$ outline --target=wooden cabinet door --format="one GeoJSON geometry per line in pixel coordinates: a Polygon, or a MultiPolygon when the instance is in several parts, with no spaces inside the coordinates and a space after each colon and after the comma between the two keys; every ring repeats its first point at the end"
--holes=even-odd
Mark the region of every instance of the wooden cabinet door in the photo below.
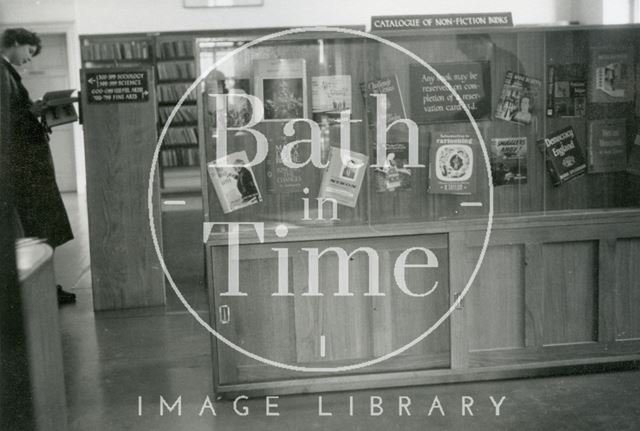
{"type": "MultiPolygon", "coordinates": [[[[239,270],[240,291],[247,296],[222,296],[228,287],[228,249],[220,246],[210,248],[213,272],[214,325],[224,337],[246,350],[271,360],[304,367],[333,367],[356,364],[383,356],[404,346],[422,334],[445,313],[449,305],[449,273],[446,235],[412,235],[404,236],[246,245],[240,247],[239,270]],[[431,251],[432,268],[416,267],[428,263],[428,254],[419,250],[410,251],[406,260],[405,280],[407,291],[417,295],[432,291],[427,297],[412,296],[398,287],[393,271],[398,259],[406,250],[418,247],[431,251]],[[337,252],[329,247],[344,251],[343,272],[348,267],[348,296],[339,296],[340,261],[337,252]],[[310,277],[312,285],[316,272],[310,254],[317,248],[320,256],[317,262],[318,295],[309,295],[310,277]],[[272,296],[278,289],[279,277],[287,279],[290,296],[272,296]],[[278,267],[278,255],[274,248],[287,249],[287,264],[278,267]],[[377,278],[380,295],[371,295],[370,286],[373,277],[377,278]],[[369,255],[361,248],[369,248],[369,255]]],[[[361,373],[395,370],[439,368],[449,367],[449,325],[447,320],[424,340],[393,358],[355,371],[361,373]]],[[[244,356],[218,340],[216,348],[219,384],[306,377],[320,375],[286,370],[264,364],[244,356]]]]}

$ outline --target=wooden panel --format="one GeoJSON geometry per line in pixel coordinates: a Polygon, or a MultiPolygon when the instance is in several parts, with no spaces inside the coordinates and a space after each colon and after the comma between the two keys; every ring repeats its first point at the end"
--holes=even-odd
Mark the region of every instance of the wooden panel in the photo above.
{"type": "MultiPolygon", "coordinates": [[[[222,336],[238,346],[268,359],[290,363],[295,361],[294,309],[292,297],[272,297],[278,286],[278,271],[277,260],[274,254],[262,247],[262,257],[245,257],[241,246],[241,258],[239,262],[239,289],[247,296],[219,296],[228,289],[228,257],[226,248],[217,248],[214,258],[218,264],[213,274],[215,288],[215,308],[211,314],[215,317],[215,326],[222,336]],[[229,323],[222,323],[221,307],[228,307],[229,323]]],[[[238,367],[244,364],[252,364],[256,362],[221,342],[217,342],[218,348],[218,371],[220,384],[236,382],[238,378],[238,367]]]]}
{"type": "Polygon", "coordinates": [[[530,243],[525,245],[525,306],[525,345],[528,347],[539,346],[543,345],[544,317],[544,273],[542,270],[544,263],[542,245],[537,243],[530,243]]]}
{"type": "MultiPolygon", "coordinates": [[[[522,348],[525,344],[525,324],[524,301],[525,290],[524,279],[524,253],[523,246],[506,246],[490,247],[485,256],[482,267],[467,297],[465,305],[469,346],[469,351],[522,348]]],[[[467,251],[468,265],[472,267],[478,259],[479,249],[473,248],[467,251]]]]}
{"type": "MultiPolygon", "coordinates": [[[[83,110],[91,264],[94,309],[101,310],[163,305],[165,300],[164,279],[150,238],[147,202],[148,180],[152,157],[156,142],[155,96],[152,71],[148,68],[150,96],[146,103],[87,104],[87,90],[83,87],[83,110]]],[[[161,229],[159,204],[153,208],[159,237],[161,229]]],[[[154,202],[158,204],[158,187],[154,191],[154,202]]],[[[128,69],[107,69],[112,73],[128,69]]]]}
{"type": "Polygon", "coordinates": [[[589,342],[597,340],[597,242],[568,242],[564,243],[547,244],[543,245],[544,267],[540,269],[545,273],[544,302],[544,322],[543,341],[545,345],[554,344],[589,342]]]}
{"type": "Polygon", "coordinates": [[[640,264],[640,238],[632,238],[618,240],[616,248],[615,280],[615,338],[619,340],[628,339],[636,339],[640,338],[640,298],[640,264]]]}

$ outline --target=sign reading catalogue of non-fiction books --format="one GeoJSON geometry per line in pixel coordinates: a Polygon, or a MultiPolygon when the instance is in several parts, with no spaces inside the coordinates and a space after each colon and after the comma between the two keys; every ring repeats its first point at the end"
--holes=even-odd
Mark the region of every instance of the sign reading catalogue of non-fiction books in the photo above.
{"type": "Polygon", "coordinates": [[[105,103],[128,103],[145,102],[149,100],[149,93],[148,72],[144,70],[133,70],[129,71],[109,72],[86,72],[85,77],[85,85],[88,103],[92,104],[105,103]]]}
{"type": "MultiPolygon", "coordinates": [[[[443,82],[422,65],[416,64],[410,64],[410,102],[412,119],[418,123],[433,123],[459,121],[467,121],[467,116],[462,106],[443,82]]],[[[489,62],[461,62],[457,63],[445,63],[432,65],[455,90],[464,102],[475,120],[482,120],[489,119],[492,111],[491,102],[491,79],[489,62]]]]}
{"type": "Polygon", "coordinates": [[[512,12],[497,12],[495,13],[451,14],[421,15],[379,16],[371,17],[371,31],[398,30],[435,29],[462,28],[493,27],[513,27],[512,12]]]}

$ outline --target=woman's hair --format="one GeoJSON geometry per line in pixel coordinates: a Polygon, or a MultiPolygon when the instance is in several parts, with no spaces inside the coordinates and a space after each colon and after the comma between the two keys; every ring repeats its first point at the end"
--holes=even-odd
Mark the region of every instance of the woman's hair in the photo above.
{"type": "Polygon", "coordinates": [[[30,45],[36,47],[34,57],[40,53],[42,46],[40,37],[35,33],[22,28],[9,28],[11,29],[6,29],[2,35],[1,42],[2,48],[9,48],[17,44],[20,45],[30,45]]]}

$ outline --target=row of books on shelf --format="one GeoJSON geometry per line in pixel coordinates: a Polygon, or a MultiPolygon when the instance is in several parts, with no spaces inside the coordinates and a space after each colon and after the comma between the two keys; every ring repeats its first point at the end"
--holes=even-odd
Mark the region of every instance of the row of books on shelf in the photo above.
{"type": "MultiPolygon", "coordinates": [[[[173,84],[159,84],[157,88],[158,92],[157,94],[159,102],[163,103],[172,102],[177,102],[184,94],[189,88],[190,84],[184,83],[175,83],[173,84]]],[[[197,96],[195,91],[190,91],[187,96],[186,101],[197,101],[197,96]]]]}
{"type": "MultiPolygon", "coordinates": [[[[387,158],[378,166],[368,170],[369,155],[331,146],[326,155],[327,164],[317,193],[317,198],[332,199],[338,204],[352,208],[356,206],[365,175],[371,171],[372,190],[378,193],[393,193],[420,187],[433,194],[470,195],[476,193],[478,180],[483,164],[475,166],[481,150],[477,137],[464,133],[433,133],[429,148],[428,185],[419,187],[416,183],[416,168],[409,167],[409,144],[405,142],[388,143],[385,148],[387,158]]],[[[585,151],[571,126],[560,129],[537,141],[536,146],[542,154],[552,184],[558,186],[588,173],[594,174],[626,171],[640,176],[640,135],[628,150],[625,120],[597,120],[592,122],[589,143],[585,151]]],[[[267,157],[267,175],[262,185],[248,165],[246,151],[239,151],[207,164],[208,174],[224,212],[228,213],[263,201],[262,188],[270,193],[283,193],[302,192],[306,186],[301,172],[283,165],[281,156],[267,157]]],[[[523,185],[527,183],[529,151],[526,137],[491,138],[489,150],[492,184],[496,186],[523,185]]],[[[377,154],[374,144],[371,154],[377,154]]]]}
{"type": "Polygon", "coordinates": [[[195,79],[196,74],[195,67],[195,63],[186,61],[188,62],[162,63],[158,63],[157,66],[158,78],[161,80],[180,80],[195,79]]]}
{"type": "Polygon", "coordinates": [[[197,144],[198,140],[197,135],[197,127],[175,127],[168,129],[164,139],[163,144],[167,146],[174,145],[197,144]]]}
{"type": "Polygon", "coordinates": [[[177,40],[175,41],[164,41],[159,44],[159,49],[158,53],[159,57],[163,59],[182,58],[194,57],[194,44],[192,40],[177,40]]]}
{"type": "MultiPolygon", "coordinates": [[[[196,123],[198,119],[198,114],[197,107],[192,105],[182,105],[178,110],[172,121],[172,125],[191,124],[196,123]]],[[[174,108],[173,106],[162,106],[158,108],[158,115],[161,126],[165,124],[174,108]]]]}
{"type": "MultiPolygon", "coordinates": [[[[590,50],[588,64],[549,64],[547,72],[546,107],[544,106],[543,77],[530,76],[520,68],[505,73],[498,100],[494,107],[491,84],[491,63],[487,61],[469,61],[431,64],[447,82],[442,82],[431,71],[419,64],[410,64],[408,68],[409,85],[401,86],[397,75],[383,76],[359,83],[369,126],[375,125],[378,117],[385,115],[387,124],[399,119],[410,118],[418,124],[429,124],[468,121],[466,109],[475,120],[501,120],[521,125],[530,125],[536,116],[563,117],[586,117],[588,103],[599,105],[606,111],[611,104],[631,103],[635,97],[635,72],[632,52],[626,47],[603,47],[590,50]],[[377,113],[381,93],[386,96],[386,113],[377,113]],[[456,90],[459,99],[451,94],[450,87],[456,90]],[[405,105],[405,100],[409,101],[409,116],[405,105]]],[[[264,103],[264,120],[284,120],[296,118],[309,118],[309,113],[335,113],[352,110],[352,76],[345,75],[311,76],[311,91],[307,92],[307,72],[305,59],[267,59],[252,61],[251,76],[233,76],[207,80],[207,95],[212,96],[219,94],[253,94],[264,103]]],[[[228,117],[236,127],[249,120],[251,108],[245,98],[229,97],[228,117]]],[[[209,113],[215,112],[215,97],[208,97],[209,113]]]]}
{"type": "Polygon", "coordinates": [[[150,41],[144,40],[137,40],[117,42],[90,42],[85,40],[82,46],[82,55],[83,61],[125,60],[145,60],[151,57],[150,41]]]}
{"type": "Polygon", "coordinates": [[[166,168],[177,167],[195,167],[199,165],[199,154],[197,148],[165,148],[160,154],[162,166],[166,168]]]}

